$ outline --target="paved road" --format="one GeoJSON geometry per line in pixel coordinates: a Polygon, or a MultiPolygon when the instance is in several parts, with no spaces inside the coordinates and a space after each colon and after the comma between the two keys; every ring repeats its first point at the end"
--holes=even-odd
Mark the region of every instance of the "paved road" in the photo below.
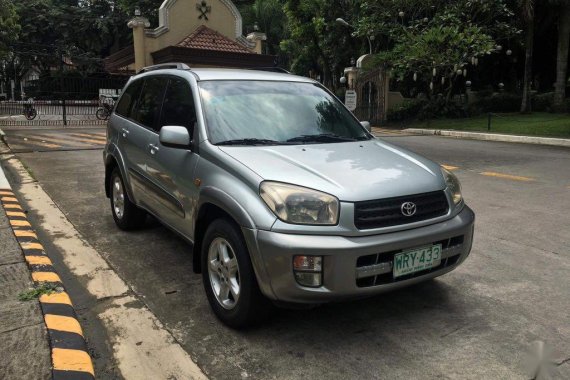
{"type": "MultiPolygon", "coordinates": [[[[554,351],[559,378],[570,378],[570,213],[570,150],[561,148],[459,140],[436,137],[390,136],[386,140],[425,155],[453,169],[463,183],[464,197],[477,214],[476,238],[471,256],[459,269],[435,281],[370,299],[322,306],[311,310],[296,311],[282,310],[263,326],[244,332],[230,330],[219,323],[210,310],[202,289],[201,278],[191,271],[191,247],[152,220],[142,232],[122,233],[114,225],[102,185],[104,176],[100,151],[59,151],[19,154],[21,159],[88,242],[98,250],[158,317],[210,377],[217,378],[339,378],[426,378],[519,379],[525,376],[526,351],[533,340],[545,341],[554,351]]],[[[105,350],[99,351],[94,339],[94,352],[99,355],[97,372],[105,374],[105,350]]],[[[103,334],[87,326],[87,336],[103,334]]]]}

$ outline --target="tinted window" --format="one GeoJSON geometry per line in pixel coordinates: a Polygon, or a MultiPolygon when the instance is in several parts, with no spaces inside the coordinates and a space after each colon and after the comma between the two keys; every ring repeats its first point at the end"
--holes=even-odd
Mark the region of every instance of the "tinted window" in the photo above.
{"type": "Polygon", "coordinates": [[[165,88],[168,80],[167,78],[159,77],[151,77],[145,79],[142,91],[137,103],[136,104],[131,116],[132,119],[145,126],[150,128],[157,129],[158,119],[165,88]]]}
{"type": "Polygon", "coordinates": [[[139,97],[143,81],[139,80],[131,83],[128,87],[124,92],[114,112],[124,117],[129,117],[133,105],[139,97]]]}
{"type": "Polygon", "coordinates": [[[175,126],[183,126],[187,128],[192,136],[193,127],[196,120],[196,114],[190,85],[184,80],[180,78],[171,78],[165,95],[162,110],[161,122],[159,124],[161,127],[166,125],[175,126]]]}

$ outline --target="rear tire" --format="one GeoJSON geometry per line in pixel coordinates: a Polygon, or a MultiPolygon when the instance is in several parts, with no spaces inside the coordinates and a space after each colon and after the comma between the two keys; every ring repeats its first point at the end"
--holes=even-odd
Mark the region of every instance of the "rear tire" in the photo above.
{"type": "Polygon", "coordinates": [[[128,231],[138,229],[144,225],[146,218],[146,212],[138,207],[130,200],[124,184],[124,182],[119,169],[115,168],[111,174],[110,183],[111,188],[110,195],[110,199],[112,214],[116,224],[120,229],[128,231]]]}
{"type": "Polygon", "coordinates": [[[97,119],[102,120],[107,120],[109,116],[109,115],[106,109],[102,107],[99,107],[96,112],[96,115],[97,119]]]}
{"type": "Polygon", "coordinates": [[[263,296],[259,288],[246,245],[240,230],[232,221],[223,218],[213,221],[208,227],[204,236],[201,253],[203,282],[208,300],[216,316],[224,323],[230,327],[238,329],[254,325],[267,317],[272,306],[268,299],[263,296]]]}

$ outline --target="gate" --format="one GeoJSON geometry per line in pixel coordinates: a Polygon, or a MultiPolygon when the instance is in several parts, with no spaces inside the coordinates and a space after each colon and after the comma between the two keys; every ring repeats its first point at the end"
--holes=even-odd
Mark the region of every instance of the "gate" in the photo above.
{"type": "Polygon", "coordinates": [[[380,68],[371,71],[359,73],[354,86],[357,93],[357,106],[354,113],[359,120],[365,120],[374,125],[379,125],[384,121],[386,112],[385,107],[386,82],[387,82],[385,69],[380,68]]]}
{"type": "Polygon", "coordinates": [[[129,76],[111,76],[107,75],[99,77],[83,77],[71,74],[60,77],[45,77],[27,82],[27,86],[22,86],[23,93],[17,95],[25,100],[13,101],[15,100],[0,101],[0,126],[47,126],[90,125],[106,124],[106,120],[100,120],[101,112],[97,117],[97,110],[105,104],[113,103],[128,80],[129,76]]]}

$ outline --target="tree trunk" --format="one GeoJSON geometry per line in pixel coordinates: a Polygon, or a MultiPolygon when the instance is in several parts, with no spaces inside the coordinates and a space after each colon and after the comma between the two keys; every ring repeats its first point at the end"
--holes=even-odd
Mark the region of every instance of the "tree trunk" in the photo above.
{"type": "Polygon", "coordinates": [[[554,105],[555,109],[562,109],[566,94],[567,74],[568,56],[570,41],[570,4],[561,5],[558,27],[557,65],[554,101],[554,105]]]}
{"type": "Polygon", "coordinates": [[[523,92],[521,108],[520,113],[526,113],[531,112],[531,96],[530,89],[531,91],[532,69],[533,46],[534,38],[534,11],[532,11],[532,15],[528,18],[527,25],[525,43],[525,62],[524,75],[523,92]]]}

